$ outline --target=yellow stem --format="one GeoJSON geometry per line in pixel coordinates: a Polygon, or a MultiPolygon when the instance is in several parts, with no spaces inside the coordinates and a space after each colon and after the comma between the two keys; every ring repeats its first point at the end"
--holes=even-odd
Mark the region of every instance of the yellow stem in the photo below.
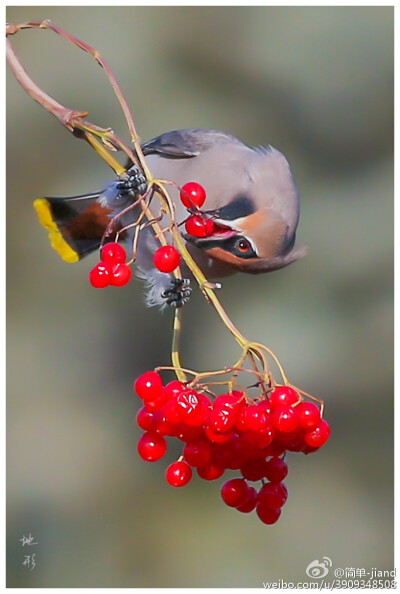
{"type": "Polygon", "coordinates": [[[96,139],[92,132],[85,131],[84,133],[87,140],[96,151],[107,163],[115,172],[118,176],[125,172],[125,168],[116,160],[104,146],[103,144],[96,139]]]}
{"type": "Polygon", "coordinates": [[[172,351],[171,354],[172,364],[175,369],[176,375],[179,381],[183,382],[187,382],[187,377],[181,366],[179,350],[179,342],[181,331],[181,324],[182,308],[175,308],[173,331],[172,351]]]}

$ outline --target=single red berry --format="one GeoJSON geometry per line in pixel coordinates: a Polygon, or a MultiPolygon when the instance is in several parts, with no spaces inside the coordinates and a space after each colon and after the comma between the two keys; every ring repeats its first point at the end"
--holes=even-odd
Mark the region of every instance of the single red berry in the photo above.
{"type": "Polygon", "coordinates": [[[111,279],[111,270],[109,264],[101,261],[89,272],[89,280],[92,286],[96,288],[103,288],[107,287],[110,283],[111,279]]]}
{"type": "Polygon", "coordinates": [[[243,414],[243,420],[244,424],[248,430],[257,432],[265,430],[269,422],[268,416],[264,408],[258,405],[254,405],[246,407],[246,408],[243,414]]]}
{"type": "Polygon", "coordinates": [[[241,432],[245,432],[249,430],[245,422],[245,420],[247,412],[246,412],[249,407],[250,406],[246,403],[238,409],[236,417],[235,424],[236,428],[241,432]]]}
{"type": "Polygon", "coordinates": [[[320,419],[319,423],[315,429],[306,432],[304,436],[304,440],[307,445],[313,448],[318,448],[325,444],[328,439],[330,435],[330,427],[325,419],[320,419]]]}
{"type": "Polygon", "coordinates": [[[256,481],[260,480],[266,476],[266,460],[263,458],[250,458],[242,463],[240,467],[240,471],[245,479],[252,481],[256,481]]]}
{"type": "Polygon", "coordinates": [[[279,442],[279,444],[275,438],[274,440],[267,449],[268,450],[266,455],[268,456],[272,456],[279,457],[285,454],[286,450],[287,449],[285,445],[279,442]]]}
{"type": "Polygon", "coordinates": [[[267,427],[262,431],[246,431],[246,438],[248,443],[259,449],[263,450],[263,449],[268,447],[272,442],[274,438],[274,431],[271,426],[267,425],[267,427]]]}
{"type": "Polygon", "coordinates": [[[255,488],[253,487],[249,487],[248,491],[248,495],[247,499],[245,503],[236,507],[237,510],[242,513],[248,513],[254,510],[256,506],[257,502],[257,492],[255,488]]]}
{"type": "Polygon", "coordinates": [[[258,406],[260,406],[269,416],[272,412],[272,407],[268,399],[263,399],[258,402],[258,406]]]}
{"type": "Polygon", "coordinates": [[[201,405],[200,395],[194,390],[190,388],[185,388],[181,393],[177,395],[176,400],[177,408],[180,412],[181,418],[184,422],[188,417],[194,416],[200,409],[201,405]]]}
{"type": "Polygon", "coordinates": [[[202,466],[206,466],[211,460],[211,447],[207,442],[203,441],[197,441],[195,442],[187,443],[184,448],[183,453],[185,460],[192,466],[197,467],[202,466]]]}
{"type": "Polygon", "coordinates": [[[161,393],[155,397],[148,398],[144,398],[143,401],[145,407],[148,411],[153,412],[160,410],[166,402],[166,398],[164,393],[162,390],[161,393]]]}
{"type": "Polygon", "coordinates": [[[238,453],[239,449],[238,442],[239,437],[233,433],[229,440],[221,444],[212,444],[213,458],[216,462],[217,461],[222,464],[225,468],[234,470],[238,470],[242,461],[238,453]]]}
{"type": "Polygon", "coordinates": [[[167,399],[169,399],[175,396],[176,396],[185,389],[185,386],[180,381],[176,380],[173,380],[166,384],[165,388],[164,389],[167,399]]]}
{"type": "Polygon", "coordinates": [[[175,434],[176,425],[167,420],[163,412],[162,408],[155,411],[153,415],[153,419],[152,423],[151,430],[163,436],[168,435],[170,436],[175,434]]]}
{"type": "Polygon", "coordinates": [[[136,419],[137,425],[142,429],[146,431],[150,430],[152,427],[154,414],[150,412],[144,407],[143,407],[137,412],[136,419]]]}
{"type": "Polygon", "coordinates": [[[269,402],[272,408],[274,409],[281,406],[290,406],[294,404],[299,401],[299,397],[297,393],[294,389],[289,386],[279,386],[274,389],[269,396],[269,402]]]}
{"type": "Polygon", "coordinates": [[[165,474],[167,482],[172,486],[177,487],[181,487],[187,484],[191,480],[192,476],[192,470],[188,463],[184,461],[176,461],[168,466],[165,474]]]}
{"type": "Polygon", "coordinates": [[[169,273],[173,272],[179,265],[180,261],[180,257],[179,253],[176,248],[170,245],[159,247],[154,254],[153,261],[156,268],[162,272],[169,273]]]}
{"type": "Polygon", "coordinates": [[[288,468],[286,462],[282,459],[277,457],[273,457],[267,461],[265,465],[265,477],[272,483],[279,483],[283,481],[286,477],[288,473],[288,468]]]}
{"type": "Polygon", "coordinates": [[[206,193],[204,189],[201,185],[196,182],[188,182],[181,187],[180,194],[180,198],[185,207],[189,208],[193,208],[195,207],[200,208],[204,203],[206,199],[206,193]]]}
{"type": "Polygon", "coordinates": [[[302,451],[303,447],[306,445],[304,441],[304,431],[299,426],[293,431],[284,433],[286,432],[277,431],[275,435],[275,439],[277,443],[281,444],[286,450],[293,451],[302,451]]]}
{"type": "Polygon", "coordinates": [[[212,220],[202,216],[198,215],[192,215],[185,221],[185,228],[187,233],[192,236],[201,238],[208,237],[213,234],[214,228],[214,224],[212,220]]]}
{"type": "Polygon", "coordinates": [[[231,507],[237,507],[246,503],[247,499],[249,495],[249,487],[244,479],[239,478],[231,479],[224,483],[221,489],[221,496],[225,504],[231,507]]]}
{"type": "Polygon", "coordinates": [[[126,254],[125,250],[119,243],[115,242],[111,242],[104,245],[101,251],[101,257],[103,261],[114,264],[119,263],[124,263],[126,260],[126,254]]]}
{"type": "Polygon", "coordinates": [[[279,518],[281,514],[281,508],[275,509],[270,509],[263,506],[257,503],[256,510],[257,515],[262,522],[269,525],[276,523],[279,518]]]}
{"type": "Polygon", "coordinates": [[[210,412],[208,416],[207,423],[208,427],[214,432],[219,433],[224,433],[231,430],[235,424],[235,412],[231,409],[227,409],[220,407],[214,408],[210,412]]]}
{"type": "Polygon", "coordinates": [[[256,455],[260,452],[255,451],[255,447],[250,444],[247,439],[245,434],[240,435],[234,434],[230,443],[231,448],[232,452],[232,456],[235,463],[235,467],[240,470],[242,464],[248,460],[259,457],[256,455]]]}
{"type": "Polygon", "coordinates": [[[224,474],[225,468],[223,465],[217,462],[210,462],[209,464],[202,466],[198,466],[197,471],[198,475],[205,480],[215,480],[219,478],[224,474]]]}
{"type": "Polygon", "coordinates": [[[204,433],[202,427],[198,426],[191,426],[186,423],[187,422],[183,422],[179,424],[176,435],[177,438],[186,443],[196,441],[204,437],[204,433]]]}
{"type": "Polygon", "coordinates": [[[301,427],[307,430],[311,430],[315,428],[319,423],[321,417],[319,408],[315,403],[303,401],[296,407],[296,411],[299,417],[299,422],[301,427]]]}
{"type": "Polygon", "coordinates": [[[184,421],[187,425],[194,426],[202,426],[205,422],[209,414],[211,406],[211,403],[209,398],[203,394],[197,394],[199,399],[200,405],[193,414],[191,414],[185,417],[184,421]]]}
{"type": "Polygon", "coordinates": [[[298,428],[299,424],[299,418],[295,408],[285,405],[287,406],[280,406],[275,409],[272,415],[272,423],[275,429],[284,433],[294,431],[298,428]]]}
{"type": "Polygon", "coordinates": [[[174,423],[179,423],[181,420],[181,411],[176,402],[176,398],[169,398],[165,403],[162,408],[164,416],[169,422],[174,423]]]}
{"type": "Polygon", "coordinates": [[[110,284],[114,286],[124,286],[130,281],[131,277],[131,269],[127,264],[123,263],[118,263],[114,265],[113,264],[111,273],[110,284]]]}
{"type": "Polygon", "coordinates": [[[167,449],[167,444],[164,438],[160,435],[156,433],[151,432],[147,432],[142,435],[138,442],[137,446],[139,455],[146,461],[153,462],[159,460],[165,453],[167,449]]]}
{"type": "Polygon", "coordinates": [[[222,433],[220,432],[213,431],[209,426],[205,426],[204,431],[204,432],[206,436],[209,441],[216,444],[220,444],[224,443],[228,441],[232,438],[233,434],[231,431],[222,433]]]}
{"type": "Polygon", "coordinates": [[[237,411],[242,407],[246,405],[246,403],[243,392],[236,390],[234,390],[231,394],[227,393],[228,394],[221,394],[214,400],[213,407],[215,409],[219,408],[230,409],[237,411]]]}
{"type": "Polygon", "coordinates": [[[283,482],[279,483],[267,483],[262,486],[258,494],[258,503],[264,507],[271,509],[276,509],[282,507],[285,503],[287,499],[287,489],[283,482]]]}
{"type": "Polygon", "coordinates": [[[153,371],[148,371],[139,376],[136,380],[134,384],[134,388],[138,396],[143,399],[150,400],[154,400],[162,395],[162,382],[161,378],[159,374],[153,371]]]}

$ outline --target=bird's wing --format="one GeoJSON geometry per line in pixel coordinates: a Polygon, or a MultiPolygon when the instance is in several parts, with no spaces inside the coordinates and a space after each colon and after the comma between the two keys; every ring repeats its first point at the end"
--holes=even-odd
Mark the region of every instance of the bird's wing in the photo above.
{"type": "Polygon", "coordinates": [[[216,144],[232,142],[242,144],[241,141],[232,135],[218,130],[198,129],[184,129],[165,133],[143,144],[142,148],[145,155],[153,154],[157,154],[163,157],[178,158],[187,158],[194,157],[216,144]]]}

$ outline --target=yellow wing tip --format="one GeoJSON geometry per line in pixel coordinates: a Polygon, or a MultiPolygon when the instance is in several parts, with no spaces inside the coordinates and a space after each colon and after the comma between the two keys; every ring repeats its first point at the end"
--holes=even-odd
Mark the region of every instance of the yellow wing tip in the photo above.
{"type": "Polygon", "coordinates": [[[63,260],[69,263],[73,263],[79,261],[79,254],[67,243],[52,216],[50,204],[48,200],[44,198],[35,199],[33,205],[37,213],[41,225],[48,230],[51,247],[56,250],[63,260]]]}

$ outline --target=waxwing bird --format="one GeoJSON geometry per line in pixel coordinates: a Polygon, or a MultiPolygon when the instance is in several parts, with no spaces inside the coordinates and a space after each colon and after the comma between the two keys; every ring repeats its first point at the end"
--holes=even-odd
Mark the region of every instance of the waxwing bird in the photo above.
{"type": "MultiPolygon", "coordinates": [[[[193,180],[205,187],[207,198],[201,213],[214,221],[213,232],[210,236],[201,238],[184,235],[187,247],[207,278],[214,279],[240,271],[254,274],[272,271],[286,266],[304,255],[305,249],[295,249],[294,245],[299,216],[299,198],[287,160],[282,153],[272,147],[248,147],[235,137],[222,131],[201,129],[187,129],[165,133],[142,145],[148,166],[156,178],[173,182],[167,187],[175,207],[175,218],[179,225],[189,214],[179,197],[179,188],[193,180]]],[[[119,213],[120,230],[135,222],[140,210],[131,209],[123,213],[147,188],[146,180],[135,165],[130,165],[126,181],[116,180],[99,192],[66,198],[44,198],[36,200],[34,204],[41,222],[49,231],[51,244],[67,262],[74,262],[98,248],[110,219],[119,213]]],[[[153,265],[153,255],[158,246],[150,226],[140,232],[137,251],[136,268],[138,276],[147,282],[147,305],[163,305],[167,301],[176,306],[182,305],[190,292],[187,283],[176,283],[171,275],[159,272],[153,265]],[[181,292],[176,300],[170,295],[183,288],[185,294],[181,292]]],[[[120,238],[132,243],[134,230],[131,226],[120,238]]]]}

